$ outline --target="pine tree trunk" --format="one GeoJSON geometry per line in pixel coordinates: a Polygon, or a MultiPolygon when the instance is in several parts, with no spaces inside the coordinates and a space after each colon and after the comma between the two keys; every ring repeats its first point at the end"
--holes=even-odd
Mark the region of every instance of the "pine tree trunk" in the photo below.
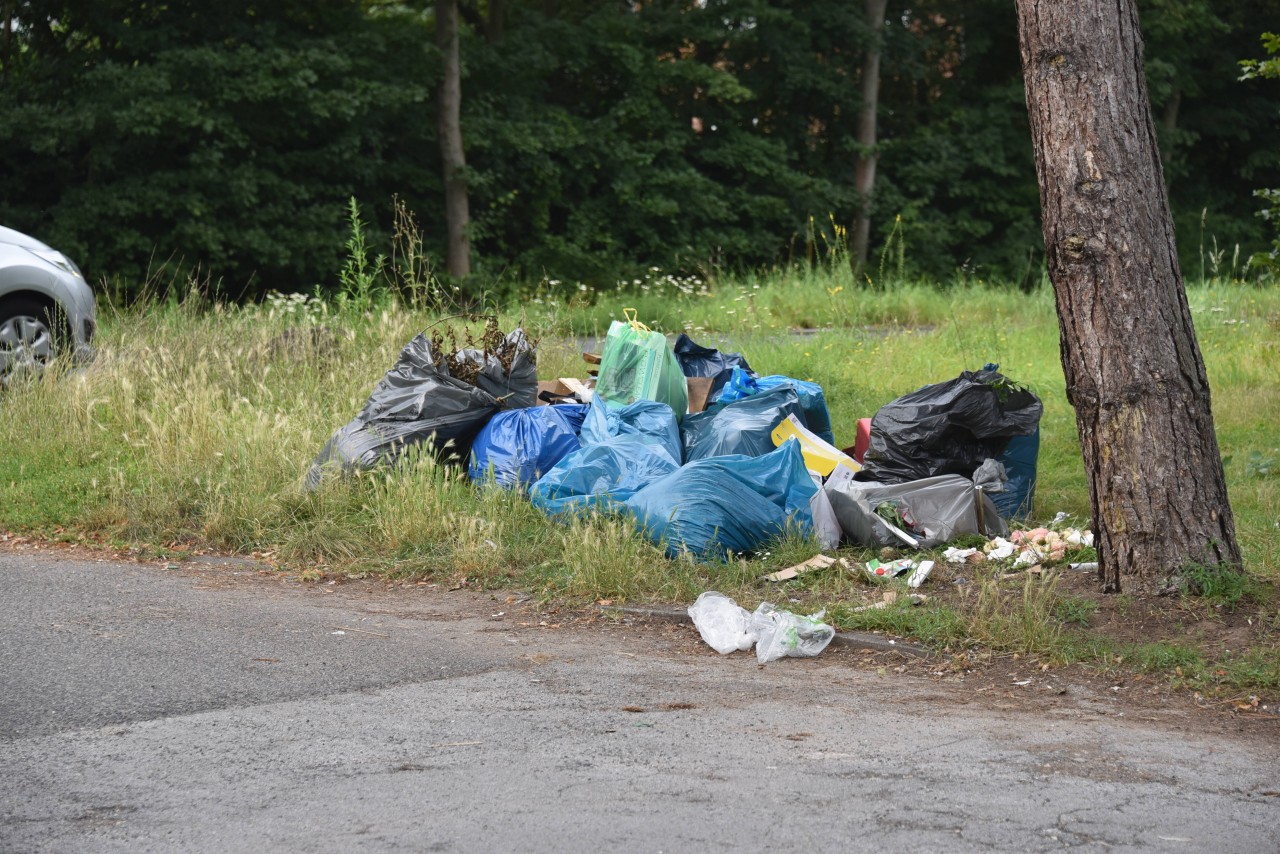
{"type": "Polygon", "coordinates": [[[471,266],[469,234],[469,202],[465,171],[465,156],[460,123],[461,79],[457,0],[438,0],[436,8],[437,41],[444,64],[443,76],[438,95],[438,129],[443,168],[447,238],[447,271],[452,277],[463,278],[470,276],[471,266]]]}
{"type": "Polygon", "coordinates": [[[1134,0],[1016,0],[1026,93],[1040,187],[1048,268],[1055,289],[1068,398],[1074,407],[1088,480],[1103,590],[1118,593],[1122,577],[1153,579],[1174,575],[1189,564],[1239,566],[1241,559],[1211,412],[1210,392],[1182,280],[1143,68],[1142,42],[1134,0]]]}
{"type": "Polygon", "coordinates": [[[855,167],[854,187],[857,194],[859,207],[852,229],[851,253],[855,277],[865,269],[868,257],[871,207],[877,162],[876,152],[878,95],[880,75],[881,43],[887,0],[865,0],[866,19],[871,35],[871,41],[864,56],[861,72],[862,100],[858,120],[857,140],[860,152],[855,167]]]}

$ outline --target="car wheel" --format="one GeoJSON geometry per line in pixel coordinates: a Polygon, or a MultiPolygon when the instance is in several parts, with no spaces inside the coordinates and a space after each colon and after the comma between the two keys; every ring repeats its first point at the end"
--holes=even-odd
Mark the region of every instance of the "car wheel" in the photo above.
{"type": "Polygon", "coordinates": [[[34,300],[19,297],[0,302],[0,380],[8,378],[18,372],[40,372],[56,355],[56,343],[49,311],[45,306],[34,300]]]}

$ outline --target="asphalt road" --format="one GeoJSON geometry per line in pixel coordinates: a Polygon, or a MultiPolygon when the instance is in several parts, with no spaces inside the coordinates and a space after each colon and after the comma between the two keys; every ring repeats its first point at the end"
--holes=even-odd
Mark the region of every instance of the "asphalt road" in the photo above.
{"type": "Polygon", "coordinates": [[[719,658],[686,626],[618,620],[575,621],[502,596],[364,584],[312,587],[281,583],[241,566],[166,571],[159,567],[0,552],[0,852],[799,850],[987,851],[1008,850],[1280,851],[1280,741],[1265,728],[1233,733],[1175,711],[1139,719],[1109,698],[1065,685],[1061,702],[1034,710],[981,703],[947,680],[884,673],[847,650],[759,667],[748,653],[719,658]]]}

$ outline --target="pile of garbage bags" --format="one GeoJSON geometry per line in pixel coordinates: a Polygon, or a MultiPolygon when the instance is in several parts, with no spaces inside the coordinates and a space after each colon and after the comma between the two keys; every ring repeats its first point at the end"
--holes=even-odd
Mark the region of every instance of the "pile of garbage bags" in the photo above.
{"type": "Polygon", "coordinates": [[[743,355],[702,347],[683,334],[673,346],[630,314],[610,326],[590,400],[539,405],[534,349],[521,329],[504,336],[487,329],[484,347],[459,348],[447,354],[421,334],[410,341],[354,420],[338,429],[319,454],[305,481],[312,490],[334,476],[395,462],[410,447],[421,445],[442,456],[465,460],[471,479],[526,492],[532,504],[551,516],[587,512],[620,514],[671,556],[686,552],[706,559],[755,550],[788,530],[817,536],[827,548],[846,540],[868,546],[931,549],[963,533],[1008,536],[1007,519],[1030,513],[1042,403],[1032,393],[1003,377],[995,365],[911,392],[883,406],[871,420],[869,445],[860,463],[851,448],[838,449],[823,389],[811,380],[755,373],[743,355]],[[708,378],[711,388],[704,411],[690,412],[689,377],[708,378]]]}

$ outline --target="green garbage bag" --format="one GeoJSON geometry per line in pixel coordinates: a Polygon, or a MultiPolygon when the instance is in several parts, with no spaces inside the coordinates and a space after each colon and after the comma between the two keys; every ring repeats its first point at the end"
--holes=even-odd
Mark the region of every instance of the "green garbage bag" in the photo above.
{"type": "Polygon", "coordinates": [[[624,309],[625,321],[613,321],[607,334],[595,391],[596,396],[611,406],[624,406],[639,400],[649,400],[668,404],[679,421],[688,410],[688,395],[685,375],[664,335],[650,329],[635,318],[635,309],[624,309]]]}

